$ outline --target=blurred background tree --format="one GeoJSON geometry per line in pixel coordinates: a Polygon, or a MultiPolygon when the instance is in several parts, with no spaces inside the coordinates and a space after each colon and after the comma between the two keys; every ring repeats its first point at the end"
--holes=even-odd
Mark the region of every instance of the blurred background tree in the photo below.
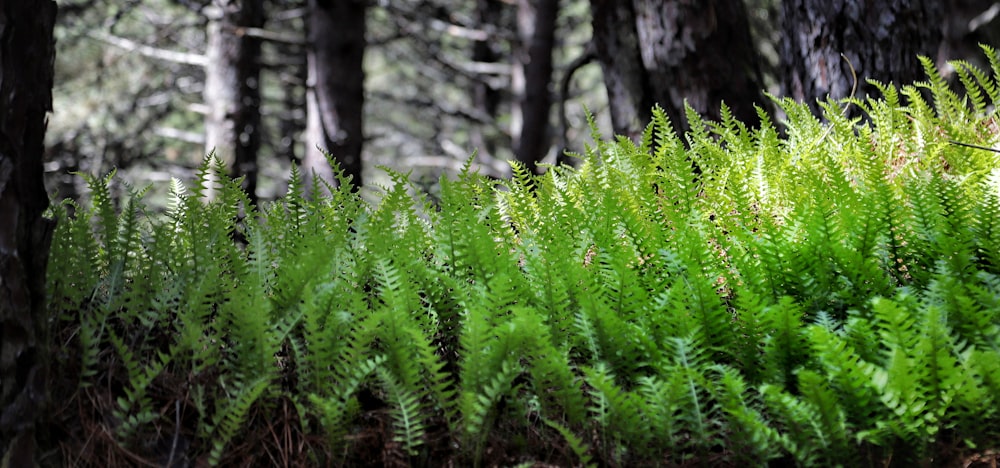
{"type": "Polygon", "coordinates": [[[324,154],[331,153],[356,188],[362,184],[362,160],[364,109],[364,77],[363,59],[367,47],[366,34],[366,19],[368,6],[365,0],[309,0],[309,13],[307,51],[308,76],[307,85],[307,113],[308,119],[305,155],[301,161],[307,189],[326,187],[314,182],[314,178],[323,180],[334,187],[337,182],[324,154]]]}
{"type": "Polygon", "coordinates": [[[213,0],[210,6],[203,11],[208,19],[205,64],[204,102],[206,107],[205,128],[205,153],[213,153],[232,168],[232,177],[244,177],[243,186],[252,200],[256,200],[257,172],[257,155],[260,145],[260,78],[261,66],[260,59],[261,39],[252,32],[261,28],[264,22],[263,0],[213,0]]]}
{"type": "Polygon", "coordinates": [[[978,0],[868,2],[792,0],[630,0],[377,0],[66,0],[58,16],[55,103],[47,143],[46,171],[50,191],[73,197],[80,183],[70,172],[104,173],[114,167],[137,187],[175,176],[190,180],[193,169],[211,148],[228,162],[252,194],[266,201],[282,194],[292,162],[330,181],[320,149],[329,150],[355,182],[379,185],[387,180],[378,165],[412,173],[412,180],[431,191],[441,173],[454,173],[474,153],[476,169],[493,176],[508,174],[507,159],[531,165],[563,161],[563,150],[580,150],[589,137],[584,108],[593,112],[602,131],[638,136],[655,102],[683,129],[682,107],[685,100],[700,112],[715,118],[722,100],[742,119],[755,121],[754,103],[768,107],[761,90],[811,101],[826,96],[845,97],[853,84],[840,53],[848,55],[860,75],[887,81],[908,81],[923,75],[912,56],[919,53],[934,57],[947,73],[946,58],[980,59],[977,42],[992,42],[998,32],[995,2],[978,0]]]}

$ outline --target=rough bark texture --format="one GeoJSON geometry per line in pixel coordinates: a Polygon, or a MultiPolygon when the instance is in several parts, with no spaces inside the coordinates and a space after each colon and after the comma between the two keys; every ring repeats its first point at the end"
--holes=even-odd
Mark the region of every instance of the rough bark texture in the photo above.
{"type": "Polygon", "coordinates": [[[251,199],[255,202],[258,171],[257,155],[260,145],[260,62],[260,39],[245,34],[245,27],[260,28],[264,20],[262,0],[214,0],[212,11],[214,16],[209,24],[207,53],[208,59],[204,97],[209,111],[206,117],[206,151],[213,152],[230,166],[234,177],[245,176],[244,187],[251,199]]]}
{"type": "Polygon", "coordinates": [[[47,123],[46,113],[51,110],[54,54],[53,28],[56,15],[56,3],[50,0],[0,0],[0,458],[9,466],[34,466],[36,425],[44,409],[46,398],[46,378],[44,328],[45,272],[53,222],[41,217],[49,202],[43,184],[44,135],[47,123]]]}
{"type": "Polygon", "coordinates": [[[601,65],[605,84],[607,90],[611,121],[615,134],[628,136],[634,140],[639,138],[645,125],[649,122],[654,101],[647,75],[643,67],[636,28],[635,13],[631,2],[616,0],[591,0],[593,40],[597,58],[601,65]]]}
{"type": "Polygon", "coordinates": [[[718,120],[722,103],[727,104],[737,118],[748,123],[756,122],[757,114],[753,104],[766,105],[762,91],[764,87],[755,50],[751,39],[746,8],[742,0],[634,0],[638,35],[642,60],[649,77],[654,100],[660,105],[677,128],[686,129],[687,123],[684,117],[684,101],[707,118],[718,120]]]}
{"type": "Polygon", "coordinates": [[[898,84],[911,82],[926,77],[916,56],[923,55],[934,58],[941,41],[941,3],[937,0],[889,0],[876,2],[861,0],[784,0],[782,9],[784,38],[780,50],[783,65],[783,94],[809,103],[815,112],[820,111],[815,100],[828,97],[837,99],[849,96],[854,82],[849,64],[841,57],[842,53],[855,68],[858,79],[858,96],[862,97],[873,90],[863,82],[865,78],[898,84]]]}
{"type": "Polygon", "coordinates": [[[517,98],[517,106],[512,116],[515,156],[518,161],[532,169],[547,154],[549,147],[549,117],[552,100],[550,89],[553,68],[552,56],[559,5],[559,0],[519,0],[517,19],[520,45],[512,75],[512,86],[517,98]]]}
{"type": "Polygon", "coordinates": [[[722,102],[728,105],[737,118],[752,123],[757,119],[754,104],[766,104],[762,91],[763,86],[755,50],[751,41],[746,9],[742,0],[634,0],[630,2],[592,0],[594,41],[604,72],[615,131],[636,138],[650,118],[650,108],[655,104],[661,106],[679,131],[688,129],[683,109],[685,101],[701,114],[712,119],[719,119],[722,102]]]}
{"type": "Polygon", "coordinates": [[[313,183],[312,174],[332,184],[336,183],[321,149],[330,152],[347,175],[351,176],[354,188],[362,185],[362,166],[364,83],[363,57],[366,45],[366,0],[310,0],[309,34],[307,110],[308,116],[306,146],[302,167],[307,191],[315,186],[320,189],[322,185],[313,183]]]}

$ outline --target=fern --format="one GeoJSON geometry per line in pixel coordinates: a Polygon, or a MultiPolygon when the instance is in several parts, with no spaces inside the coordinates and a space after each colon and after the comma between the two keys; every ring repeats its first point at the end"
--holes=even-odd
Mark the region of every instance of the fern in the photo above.
{"type": "Polygon", "coordinates": [[[569,428],[555,421],[542,418],[542,422],[559,433],[569,445],[574,454],[579,461],[579,466],[588,467],[597,466],[592,463],[592,458],[589,454],[590,447],[582,441],[582,439],[572,432],[569,428]]]}
{"type": "Polygon", "coordinates": [[[884,413],[876,386],[871,377],[874,369],[871,364],[863,360],[847,342],[832,331],[814,325],[807,328],[810,345],[814,350],[818,365],[828,376],[831,387],[837,394],[840,404],[844,409],[849,423],[857,427],[871,427],[884,413]]]}
{"type": "Polygon", "coordinates": [[[482,465],[491,447],[541,462],[561,451],[567,463],[618,465],[721,463],[757,465],[790,458],[803,465],[942,461],[943,447],[992,447],[1000,429],[997,339],[1000,335],[1000,196],[995,142],[1000,58],[987,46],[990,74],[957,62],[960,92],[948,86],[926,58],[927,81],[901,87],[869,81],[883,96],[821,102],[822,117],[805,104],[775,98],[785,117],[778,123],[759,109],[761,125],[752,129],[724,107],[714,123],[686,108],[690,131],[679,135],[659,108],[638,143],[626,138],[602,139],[589,115],[593,137],[575,167],[550,167],[540,176],[515,163],[510,179],[492,180],[473,171],[471,157],[456,179],[441,178],[439,194],[422,195],[407,174],[385,169],[389,183],[358,195],[337,167],[338,181],[307,193],[295,167],[284,198],[255,207],[211,154],[198,169],[191,188],[171,180],[167,211],[160,218],[145,211],[142,191],[108,178],[88,178],[90,202],[54,204],[61,222],[53,243],[48,298],[54,333],[68,351],[54,356],[56,373],[91,386],[85,394],[113,409],[121,444],[156,438],[161,425],[159,409],[189,401],[179,433],[191,434],[190,454],[215,464],[229,464],[241,439],[256,440],[265,420],[279,416],[274,402],[290,402],[299,414],[285,423],[311,463],[353,464],[368,446],[352,435],[386,429],[384,451],[417,463],[447,451],[448,463],[482,465]]]}
{"type": "Polygon", "coordinates": [[[460,405],[463,422],[464,434],[476,465],[481,463],[485,443],[493,421],[496,416],[495,407],[502,399],[511,392],[514,378],[521,370],[517,364],[507,360],[502,360],[497,373],[476,390],[470,389],[463,391],[460,395],[460,405]]]}
{"type": "Polygon", "coordinates": [[[798,306],[790,298],[785,297],[778,304],[764,308],[761,312],[763,321],[766,325],[768,332],[764,338],[763,355],[762,360],[768,377],[766,381],[770,382],[779,388],[785,389],[794,394],[798,392],[796,375],[801,367],[808,363],[809,357],[807,352],[806,339],[802,331],[802,313],[798,306]]]}
{"type": "Polygon", "coordinates": [[[211,467],[219,464],[226,446],[232,438],[242,430],[252,406],[266,389],[268,385],[268,380],[262,378],[245,382],[237,381],[231,382],[225,399],[217,400],[215,412],[211,424],[206,428],[211,434],[212,448],[209,454],[208,462],[211,467]]]}
{"type": "MultiPolygon", "coordinates": [[[[940,348],[946,344],[941,341],[948,333],[935,323],[938,319],[931,309],[925,317],[913,317],[913,312],[895,301],[880,299],[873,302],[873,310],[880,326],[884,345],[882,365],[871,370],[872,380],[879,390],[882,401],[891,412],[892,418],[878,422],[878,427],[888,430],[906,444],[908,451],[918,457],[924,456],[927,449],[927,436],[935,436],[940,429],[940,420],[946,410],[950,397],[942,391],[947,384],[941,380],[955,371],[955,363],[947,354],[951,351],[940,348]],[[930,326],[937,328],[928,338],[917,332],[916,324],[919,319],[924,327],[930,326]]],[[[906,297],[899,302],[906,304],[906,297]]]]}
{"type": "Polygon", "coordinates": [[[393,422],[393,440],[402,445],[404,451],[409,455],[415,455],[419,446],[423,444],[422,439],[425,433],[425,425],[422,414],[419,395],[407,390],[405,384],[398,381],[392,374],[380,367],[375,370],[386,392],[392,405],[391,414],[393,422]]]}
{"type": "Polygon", "coordinates": [[[692,338],[677,338],[672,341],[670,358],[680,375],[680,383],[683,389],[679,416],[679,420],[684,424],[691,444],[699,455],[704,456],[716,442],[720,408],[711,398],[711,386],[705,372],[707,356],[705,354],[706,348],[692,338]]]}
{"type": "Polygon", "coordinates": [[[315,406],[327,437],[333,447],[338,448],[342,446],[344,442],[343,437],[347,432],[349,425],[359,409],[355,394],[368,377],[384,362],[384,357],[378,356],[364,361],[352,367],[343,370],[332,389],[328,389],[325,396],[313,392],[308,397],[311,404],[315,406]]]}
{"type": "Polygon", "coordinates": [[[786,437],[782,439],[783,444],[800,465],[809,465],[842,466],[851,464],[845,415],[840,411],[835,397],[818,374],[806,371],[801,374],[799,385],[804,395],[804,399],[798,399],[774,386],[765,385],[760,388],[768,407],[784,425],[786,437]]]}
{"type": "Polygon", "coordinates": [[[739,463],[762,464],[773,458],[777,458],[780,452],[779,448],[788,444],[786,437],[773,428],[762,412],[757,398],[749,389],[740,374],[732,368],[718,367],[712,370],[720,375],[713,394],[721,409],[726,414],[730,433],[727,438],[732,442],[739,463]]]}
{"type": "Polygon", "coordinates": [[[619,462],[628,455],[622,442],[627,441],[634,442],[637,447],[643,447],[644,439],[651,434],[642,422],[637,395],[627,392],[615,383],[615,378],[604,365],[599,364],[595,367],[584,368],[587,383],[591,390],[592,403],[590,409],[591,416],[600,430],[601,437],[600,452],[611,459],[619,462]]]}
{"type": "Polygon", "coordinates": [[[147,393],[154,379],[162,373],[170,362],[172,355],[159,353],[146,367],[133,354],[123,340],[112,332],[108,337],[114,347],[122,358],[125,367],[128,386],[125,390],[123,395],[117,399],[118,408],[114,412],[115,417],[122,423],[117,432],[120,439],[126,440],[134,436],[140,426],[150,423],[158,417],[152,406],[152,400],[147,393]]]}

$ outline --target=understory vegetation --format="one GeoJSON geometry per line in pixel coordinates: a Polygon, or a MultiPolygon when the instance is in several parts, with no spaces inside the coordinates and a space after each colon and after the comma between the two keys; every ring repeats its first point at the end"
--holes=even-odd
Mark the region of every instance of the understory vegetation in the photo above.
{"type": "Polygon", "coordinates": [[[710,123],[689,111],[690,133],[678,136],[659,110],[640,143],[597,136],[574,167],[552,167],[538,176],[515,164],[512,178],[498,181],[467,169],[429,196],[414,189],[406,174],[395,173],[374,204],[342,185],[325,198],[303,192],[296,172],[285,198],[255,209],[235,181],[217,181],[226,168],[208,158],[191,187],[173,180],[167,215],[146,215],[140,190],[107,178],[89,178],[89,203],[62,203],[49,266],[49,308],[57,354],[51,357],[54,393],[70,396],[53,403],[53,423],[66,465],[506,466],[524,464],[634,466],[794,464],[804,466],[913,466],[995,462],[1000,436],[1000,156],[988,148],[1000,141],[998,55],[989,48],[990,74],[956,62],[966,92],[952,92],[927,60],[928,81],[900,88],[878,83],[882,97],[828,102],[821,120],[800,103],[780,99],[781,124],[762,112],[756,129],[728,117],[710,123]],[[213,183],[215,199],[203,201],[213,183]]]}

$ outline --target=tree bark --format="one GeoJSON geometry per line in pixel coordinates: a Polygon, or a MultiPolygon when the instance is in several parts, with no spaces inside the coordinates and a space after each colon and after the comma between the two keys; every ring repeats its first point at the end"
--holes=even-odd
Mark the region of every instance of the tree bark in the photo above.
{"type": "Polygon", "coordinates": [[[353,186],[358,189],[362,184],[362,166],[364,82],[363,58],[366,45],[366,14],[367,2],[363,0],[310,0],[308,61],[307,122],[306,146],[302,164],[305,187],[308,194],[313,188],[322,191],[322,184],[316,183],[314,176],[335,186],[336,181],[322,151],[330,152],[347,176],[351,177],[353,186]]]}
{"type": "Polygon", "coordinates": [[[993,0],[947,0],[947,14],[942,17],[942,41],[937,53],[937,64],[944,77],[954,79],[953,68],[947,63],[949,60],[962,59],[981,69],[989,69],[989,64],[978,44],[988,44],[995,45],[1000,43],[1000,5],[993,0]]]}
{"type": "Polygon", "coordinates": [[[685,102],[705,117],[718,121],[722,102],[726,104],[737,118],[752,124],[757,120],[755,104],[766,105],[757,55],[751,40],[746,8],[742,0],[634,0],[630,2],[618,2],[607,0],[591,0],[594,22],[593,31],[598,57],[604,71],[615,131],[636,139],[649,119],[651,107],[656,104],[662,107],[677,130],[684,131],[688,128],[684,107],[685,102]]]}
{"type": "Polygon", "coordinates": [[[245,28],[261,28],[265,21],[262,0],[213,0],[212,17],[209,23],[205,90],[204,96],[208,111],[205,122],[206,136],[206,152],[212,152],[232,168],[230,174],[235,177],[245,176],[243,187],[252,201],[256,202],[256,190],[258,174],[257,154],[260,147],[260,39],[244,33],[245,28]]]}
{"type": "Polygon", "coordinates": [[[637,30],[635,13],[632,2],[616,0],[591,0],[593,38],[597,59],[601,64],[605,86],[607,90],[611,121],[614,133],[638,140],[644,127],[651,117],[651,110],[655,103],[648,77],[643,66],[637,30]]]}
{"type": "Polygon", "coordinates": [[[517,17],[519,40],[519,45],[512,77],[512,85],[517,101],[512,117],[512,131],[516,159],[530,169],[535,170],[536,163],[542,160],[549,148],[549,118],[552,99],[550,89],[553,68],[552,56],[559,5],[559,0],[519,0],[517,17]]]}
{"type": "Polygon", "coordinates": [[[46,114],[52,107],[53,66],[55,53],[53,31],[57,8],[52,0],[0,0],[0,442],[0,457],[10,466],[35,466],[35,433],[47,399],[44,330],[45,323],[45,271],[54,222],[41,216],[49,204],[43,182],[44,136],[47,124],[46,114]]]}
{"type": "Polygon", "coordinates": [[[890,0],[878,2],[859,0],[785,0],[782,7],[784,40],[780,50],[783,66],[783,95],[807,102],[818,115],[820,110],[816,101],[827,98],[838,99],[848,97],[854,84],[851,68],[853,64],[858,81],[858,98],[874,90],[863,81],[868,78],[899,85],[921,79],[925,76],[917,55],[934,56],[941,42],[940,6],[938,0],[890,0]],[[841,53],[849,60],[850,64],[842,58],[841,53]]]}
{"type": "Polygon", "coordinates": [[[638,35],[643,65],[652,84],[653,98],[666,112],[675,126],[684,129],[688,127],[684,111],[685,101],[699,113],[713,120],[720,119],[721,103],[728,105],[734,116],[749,125],[757,121],[755,104],[766,105],[757,55],[751,39],[746,8],[742,0],[634,0],[638,35]]]}

